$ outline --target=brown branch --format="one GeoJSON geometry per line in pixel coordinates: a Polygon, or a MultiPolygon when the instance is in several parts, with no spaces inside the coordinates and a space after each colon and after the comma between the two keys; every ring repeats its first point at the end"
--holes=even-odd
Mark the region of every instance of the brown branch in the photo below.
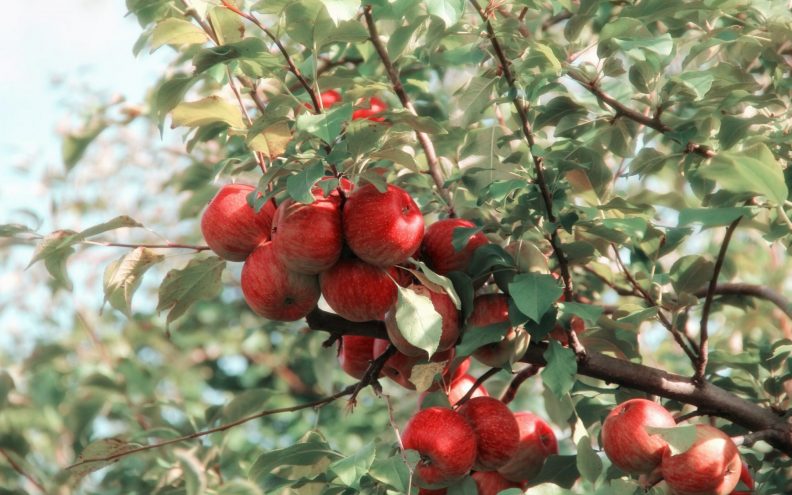
{"type": "Polygon", "coordinates": [[[701,409],[696,409],[694,411],[674,417],[675,422],[678,424],[693,418],[701,416],[707,416],[712,414],[712,412],[707,410],[701,409]]]}
{"type": "MultiPolygon", "coordinates": [[[[484,22],[490,42],[503,74],[513,94],[512,101],[520,120],[522,133],[528,143],[532,158],[536,177],[535,181],[540,191],[545,208],[547,219],[553,224],[549,238],[554,254],[558,261],[564,286],[565,300],[575,301],[568,260],[562,249],[558,233],[557,218],[553,210],[553,203],[552,196],[545,177],[543,158],[534,153],[535,137],[527,113],[527,109],[519,95],[516,78],[510,67],[510,62],[506,56],[486,11],[482,9],[477,0],[470,0],[471,4],[484,22]]],[[[574,331],[566,329],[569,342],[579,360],[585,359],[586,352],[574,331]]]]}
{"type": "MultiPolygon", "coordinates": [[[[568,72],[567,75],[579,83],[600,101],[610,107],[615,111],[617,116],[622,116],[666,135],[673,130],[661,121],[659,111],[651,116],[642,113],[628,107],[603,91],[598,85],[596,80],[592,81],[588,80],[583,76],[576,72],[568,72]]],[[[705,145],[694,143],[685,143],[685,151],[688,153],[695,153],[707,158],[715,157],[715,152],[705,145]]],[[[679,143],[678,139],[672,138],[675,142],[679,143]]]]}
{"type": "MultiPolygon", "coordinates": [[[[788,318],[792,319],[792,304],[783,296],[777,292],[767,287],[758,285],[739,283],[727,283],[718,285],[714,289],[714,295],[727,295],[750,296],[769,301],[781,310],[788,318]]],[[[708,291],[708,287],[703,287],[693,294],[698,297],[704,297],[708,291]]]]}
{"type": "Polygon", "coordinates": [[[398,350],[395,345],[390,344],[383,353],[370,362],[368,367],[365,372],[363,377],[356,386],[348,402],[353,407],[355,406],[358,393],[367,385],[372,385],[376,393],[382,392],[378,380],[382,369],[389,358],[396,354],[398,350]]]}
{"type": "Polygon", "coordinates": [[[657,308],[658,321],[670,332],[677,343],[682,349],[694,365],[697,361],[695,350],[690,348],[687,343],[683,340],[682,336],[678,330],[660,310],[656,301],[636,280],[623,261],[619,253],[616,244],[611,244],[615,255],[616,262],[632,287],[649,305],[657,308]]]}
{"type": "Polygon", "coordinates": [[[710,280],[703,307],[700,326],[700,333],[699,356],[698,363],[694,377],[694,381],[699,384],[703,384],[708,357],[708,323],[712,302],[717,284],[717,280],[723,265],[728,247],[733,234],[742,218],[742,215],[736,219],[728,226],[716,260],[712,276],[710,280]]]}
{"type": "MultiPolygon", "coordinates": [[[[578,363],[578,374],[692,405],[712,415],[726,419],[750,431],[776,430],[769,443],[782,452],[792,455],[792,426],[770,409],[766,409],[708,382],[699,386],[689,377],[674,374],[655,368],[591,351],[587,353],[587,359],[578,363]]],[[[336,334],[365,335],[381,338],[387,338],[383,321],[355,323],[316,309],[308,319],[310,328],[336,334]]],[[[540,367],[548,364],[543,356],[548,344],[532,342],[521,361],[540,367]]]]}
{"type": "Polygon", "coordinates": [[[22,467],[13,458],[4,448],[0,447],[0,453],[7,461],[13,470],[15,471],[25,478],[40,491],[46,495],[47,491],[44,486],[22,467]]]}
{"type": "Polygon", "coordinates": [[[67,470],[91,463],[113,461],[129,455],[203,437],[215,433],[225,431],[253,420],[276,414],[288,412],[294,412],[304,409],[320,407],[336,400],[340,398],[353,393],[359,384],[353,384],[334,394],[315,401],[294,406],[261,411],[257,413],[247,416],[235,421],[223,424],[217,427],[192,433],[181,437],[162,441],[109,455],[101,457],[88,458],[73,464],[66,467],[67,470]]]}
{"type": "Polygon", "coordinates": [[[156,249],[188,249],[200,252],[212,249],[206,245],[193,245],[167,242],[166,244],[147,244],[123,243],[99,241],[87,240],[82,241],[82,243],[87,244],[110,247],[139,248],[137,247],[156,249]]]}
{"type": "MultiPolygon", "coordinates": [[[[230,87],[238,102],[238,104],[242,112],[249,129],[253,126],[253,122],[242,99],[241,95],[234,81],[234,78],[230,68],[226,65],[226,70],[228,77],[228,82],[230,87]]],[[[259,166],[263,174],[266,174],[267,170],[266,160],[262,152],[254,151],[254,155],[259,166]]]]}
{"type": "Polygon", "coordinates": [[[562,22],[571,18],[573,14],[569,10],[564,10],[549,18],[542,23],[541,30],[546,31],[556,24],[562,22]]]}
{"type": "Polygon", "coordinates": [[[476,380],[463,396],[452,406],[456,409],[460,407],[471,398],[472,394],[476,391],[476,389],[489,379],[491,377],[501,371],[501,368],[490,368],[476,380]]]}
{"type": "MultiPolygon", "coordinates": [[[[379,36],[376,25],[371,13],[372,9],[370,5],[366,5],[363,11],[370,39],[384,67],[392,88],[403,106],[410,114],[417,116],[417,113],[401,82],[398,71],[393,64],[379,36]]],[[[425,154],[430,175],[438,190],[440,196],[446,204],[451,217],[455,216],[451,195],[447,190],[437,154],[432,142],[427,133],[415,129],[415,134],[425,154]]]]}
{"type": "Polygon", "coordinates": [[[541,368],[538,366],[532,365],[528,365],[515,375],[508,386],[503,392],[500,399],[504,404],[508,404],[515,398],[520,386],[529,378],[537,374],[541,368]]]}

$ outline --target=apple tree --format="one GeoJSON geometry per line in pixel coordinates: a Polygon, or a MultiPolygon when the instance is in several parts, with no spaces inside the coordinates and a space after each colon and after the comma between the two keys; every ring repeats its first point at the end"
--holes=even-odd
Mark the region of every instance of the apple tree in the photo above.
{"type": "Polygon", "coordinates": [[[126,7],[142,30],[134,52],[168,51],[173,61],[139,106],[115,101],[85,110],[85,123],[64,135],[64,193],[53,199],[53,231],[43,231],[25,219],[0,225],[1,247],[12,255],[25,254],[31,294],[20,294],[18,310],[43,327],[28,350],[23,337],[0,350],[0,493],[290,494],[413,493],[779,494],[792,492],[792,305],[788,300],[792,139],[792,12],[782,0],[326,0],[127,0],[126,7]],[[42,286],[50,289],[32,305],[27,299],[42,286]]]}

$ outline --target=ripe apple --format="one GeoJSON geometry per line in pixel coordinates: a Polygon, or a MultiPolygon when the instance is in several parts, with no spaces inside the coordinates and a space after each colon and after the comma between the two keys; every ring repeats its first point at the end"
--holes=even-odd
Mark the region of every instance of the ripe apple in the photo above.
{"type": "Polygon", "coordinates": [[[389,271],[357,259],[341,259],[329,269],[320,274],[320,284],[322,294],[330,307],[339,315],[351,321],[384,320],[386,312],[397,302],[397,289],[394,279],[398,276],[397,269],[393,268],[389,271]]]}
{"type": "Polygon", "coordinates": [[[498,471],[477,471],[470,476],[475,480],[479,495],[496,495],[500,492],[512,488],[525,489],[522,483],[513,482],[505,478],[498,471]]]}
{"type": "MultiPolygon", "coordinates": [[[[552,331],[547,335],[551,338],[559,341],[564,346],[568,346],[568,342],[569,338],[565,329],[561,324],[556,324],[552,331]]],[[[569,324],[573,331],[577,334],[583,333],[586,329],[584,320],[577,316],[572,316],[569,320],[569,324]]]]}
{"type": "Polygon", "coordinates": [[[673,456],[669,448],[665,450],[660,466],[664,479],[675,495],[728,495],[738,484],[741,471],[741,461],[737,447],[729,436],[713,426],[697,423],[695,441],[687,451],[673,456]]]}
{"type": "Polygon", "coordinates": [[[429,267],[439,274],[444,275],[451,271],[465,271],[476,249],[489,242],[484,233],[478,232],[470,237],[464,247],[460,251],[455,250],[452,242],[454,231],[458,228],[472,228],[477,226],[466,219],[453,218],[438,221],[430,225],[426,230],[422,244],[422,257],[429,267]]]}
{"type": "MultiPolygon", "coordinates": [[[[413,367],[419,364],[436,363],[446,362],[443,371],[444,382],[448,377],[448,369],[454,357],[455,352],[453,348],[441,352],[435,353],[430,360],[415,356],[408,356],[398,351],[386,361],[381,373],[403,387],[410,390],[416,390],[415,384],[410,381],[412,374],[413,367]]],[[[381,339],[375,339],[373,354],[375,358],[381,355],[387,348],[390,344],[389,340],[381,339]]],[[[429,390],[436,390],[440,384],[435,383],[429,390]]]]}
{"type": "Polygon", "coordinates": [[[547,457],[558,452],[557,439],[552,429],[547,422],[528,411],[522,411],[514,414],[518,424],[520,433],[519,443],[517,451],[507,464],[497,470],[508,481],[519,482],[527,482],[533,479],[541,470],[547,457]]]}
{"type": "Polygon", "coordinates": [[[648,426],[667,428],[673,427],[677,424],[671,414],[661,405],[645,399],[636,398],[624,402],[616,406],[609,414],[603,423],[602,432],[602,446],[606,454],[613,463],[626,472],[636,474],[649,473],[658,466],[663,458],[663,453],[668,447],[667,443],[659,434],[649,434],[644,428],[648,426]]]}
{"type": "Polygon", "coordinates": [[[349,375],[354,378],[362,379],[370,364],[373,359],[374,338],[372,337],[349,335],[344,335],[341,339],[338,354],[338,358],[341,368],[349,375]]]}
{"type": "Polygon", "coordinates": [[[403,431],[402,440],[404,448],[418,451],[421,459],[415,469],[415,481],[419,487],[434,489],[447,487],[468,474],[476,457],[476,442],[474,433],[469,423],[458,413],[452,410],[438,407],[432,407],[418,411],[410,420],[403,431]]]}
{"type": "Polygon", "coordinates": [[[241,275],[241,286],[244,298],[253,311],[267,319],[281,321],[294,321],[304,317],[316,306],[320,295],[318,277],[289,271],[275,256],[273,242],[266,242],[255,249],[245,261],[241,275]]]}
{"type": "Polygon", "coordinates": [[[443,488],[437,489],[430,489],[420,488],[418,492],[418,495],[446,495],[447,493],[447,489],[443,488]]]}
{"type": "Polygon", "coordinates": [[[471,424],[476,436],[477,444],[477,454],[474,469],[482,471],[491,471],[496,470],[505,465],[516,452],[519,444],[519,427],[513,413],[500,400],[490,397],[476,397],[465,402],[457,411],[471,424]]]}
{"type": "Polygon", "coordinates": [[[269,240],[271,227],[275,210],[275,205],[273,201],[267,201],[258,214],[247,202],[247,195],[254,191],[255,187],[243,184],[230,184],[222,187],[208,204],[201,217],[201,230],[205,240],[214,253],[224,259],[231,261],[244,261],[251,252],[261,243],[269,240]]]}
{"type": "MultiPolygon", "coordinates": [[[[520,358],[526,351],[530,338],[529,334],[522,328],[515,328],[510,326],[507,332],[499,342],[490,343],[480,347],[473,353],[473,357],[483,364],[492,367],[501,367],[520,358]]],[[[508,307],[508,296],[501,294],[485,294],[475,298],[472,312],[467,321],[467,328],[471,329],[475,327],[486,327],[497,324],[508,324],[509,320],[508,307]]]]}
{"type": "Polygon", "coordinates": [[[420,210],[408,193],[404,190],[389,184],[385,193],[380,193],[372,183],[357,188],[348,196],[343,209],[343,231],[347,244],[360,259],[377,266],[388,267],[403,262],[420,246],[423,235],[424,223],[420,210]]]}
{"type": "Polygon", "coordinates": [[[307,274],[317,274],[330,268],[339,260],[343,245],[340,211],[340,198],[331,194],[326,198],[319,197],[311,204],[298,203],[291,199],[287,199],[278,207],[273,221],[272,238],[276,257],[291,271],[307,274]]]}
{"type": "Polygon", "coordinates": [[[466,374],[470,366],[471,362],[470,357],[465,357],[460,360],[458,359],[453,361],[450,366],[451,380],[452,382],[462,376],[466,374]]]}
{"type": "Polygon", "coordinates": [[[387,104],[378,98],[376,97],[371,97],[368,102],[368,107],[357,108],[352,115],[352,120],[367,119],[371,121],[380,122],[384,121],[384,117],[377,117],[376,115],[381,113],[387,110],[387,104]]]}
{"type": "MultiPolygon", "coordinates": [[[[475,384],[476,378],[468,374],[463,374],[463,375],[453,380],[449,386],[447,393],[450,405],[452,406],[456,405],[459,401],[475,384]]],[[[488,397],[489,394],[483,384],[476,387],[476,389],[471,394],[470,398],[483,397],[488,397]]]]}
{"type": "MultiPolygon", "coordinates": [[[[434,308],[442,318],[441,335],[437,352],[446,350],[454,346],[458,339],[460,331],[459,312],[450,296],[444,292],[435,292],[424,286],[414,284],[406,289],[430,299],[434,308]]],[[[402,334],[397,324],[395,305],[386,315],[385,322],[388,335],[392,343],[403,353],[409,356],[426,356],[426,351],[410,344],[402,334]]]]}

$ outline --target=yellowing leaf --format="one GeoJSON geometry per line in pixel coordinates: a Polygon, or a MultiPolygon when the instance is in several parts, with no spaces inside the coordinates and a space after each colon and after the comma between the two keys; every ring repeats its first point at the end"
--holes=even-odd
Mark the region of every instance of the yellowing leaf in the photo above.
{"type": "Polygon", "coordinates": [[[181,103],[174,108],[172,112],[172,127],[186,126],[189,127],[198,127],[218,122],[223,122],[234,128],[244,128],[245,126],[241,112],[238,106],[232,104],[217,96],[212,96],[193,102],[185,102],[181,103]]]}
{"type": "Polygon", "coordinates": [[[251,139],[248,144],[252,150],[263,153],[272,160],[282,154],[285,150],[292,137],[291,131],[286,121],[280,121],[266,128],[251,139]]]}
{"type": "Polygon", "coordinates": [[[167,44],[172,45],[201,44],[205,42],[209,39],[207,34],[198,26],[188,21],[175,18],[168,18],[158,23],[153,31],[151,40],[151,52],[155,51],[162,46],[167,44]]]}
{"type": "Polygon", "coordinates": [[[105,270],[104,281],[105,302],[109,302],[111,306],[129,316],[131,311],[131,299],[141,282],[143,274],[153,265],[163,260],[164,256],[145,248],[139,247],[112,262],[105,270]]]}

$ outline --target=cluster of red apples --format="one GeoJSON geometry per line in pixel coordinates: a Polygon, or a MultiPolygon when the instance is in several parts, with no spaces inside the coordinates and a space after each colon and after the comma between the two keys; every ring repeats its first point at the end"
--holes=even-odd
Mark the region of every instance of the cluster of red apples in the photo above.
{"type": "Polygon", "coordinates": [[[630,399],[614,408],[603,423],[602,432],[602,445],[606,454],[613,463],[625,472],[641,476],[649,486],[663,479],[674,495],[736,495],[749,492],[733,491],[740,481],[752,489],[753,480],[746,466],[742,463],[737,447],[730,437],[715,427],[704,424],[695,425],[695,439],[687,450],[674,454],[667,441],[659,434],[647,431],[646,427],[663,428],[673,428],[677,424],[671,413],[661,405],[645,399],[630,399]]]}

